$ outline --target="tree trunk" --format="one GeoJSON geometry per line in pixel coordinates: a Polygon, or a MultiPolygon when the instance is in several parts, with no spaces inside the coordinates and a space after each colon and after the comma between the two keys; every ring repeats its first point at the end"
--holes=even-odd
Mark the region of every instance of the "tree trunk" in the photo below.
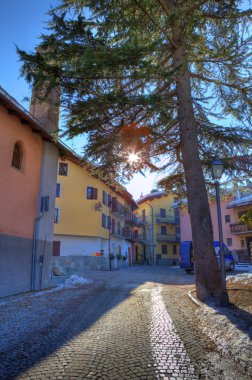
{"type": "Polygon", "coordinates": [[[217,259],[214,251],[213,232],[208,199],[202,167],[199,156],[196,126],[196,121],[194,115],[192,98],[191,93],[190,76],[186,61],[185,49],[181,40],[181,31],[179,26],[175,25],[172,30],[173,34],[173,40],[177,47],[173,49],[173,62],[176,69],[176,88],[178,104],[178,118],[180,129],[181,150],[183,159],[183,164],[185,175],[189,211],[192,229],[192,234],[194,254],[195,277],[197,297],[202,301],[208,300],[212,296],[219,301],[222,297],[223,292],[220,273],[217,262],[217,259]]]}

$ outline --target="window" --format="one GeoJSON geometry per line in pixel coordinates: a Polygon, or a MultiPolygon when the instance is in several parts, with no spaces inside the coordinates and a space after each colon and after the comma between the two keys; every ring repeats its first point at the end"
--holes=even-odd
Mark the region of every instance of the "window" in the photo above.
{"type": "Polygon", "coordinates": [[[168,253],[168,249],[167,245],[162,245],[161,247],[162,251],[162,254],[167,254],[168,253]]]}
{"type": "Polygon", "coordinates": [[[98,193],[98,189],[96,188],[91,187],[87,187],[87,199],[97,199],[98,193]]]}
{"type": "Polygon", "coordinates": [[[108,195],[104,190],[103,192],[103,204],[107,206],[108,206],[108,195]]]}
{"type": "Polygon", "coordinates": [[[225,215],[225,223],[230,223],[230,215],[225,215]]]}
{"type": "Polygon", "coordinates": [[[162,235],[166,235],[166,226],[161,226],[161,233],[162,235]]]}
{"type": "Polygon", "coordinates": [[[107,228],[107,215],[103,214],[102,215],[102,227],[107,228]]]}
{"type": "Polygon", "coordinates": [[[48,212],[49,210],[49,196],[42,196],[41,199],[40,208],[40,212],[48,212]]]}
{"type": "Polygon", "coordinates": [[[108,194],[108,207],[111,207],[112,203],[112,198],[110,194],[108,194]]]}
{"type": "Polygon", "coordinates": [[[245,246],[245,240],[241,240],[241,248],[244,248],[245,246]]]}
{"type": "Polygon", "coordinates": [[[175,245],[173,245],[173,255],[176,255],[177,253],[177,246],[175,245]]]}
{"type": "Polygon", "coordinates": [[[160,208],[160,216],[162,217],[166,217],[166,210],[164,208],[160,208]]]}
{"type": "Polygon", "coordinates": [[[142,227],[142,231],[143,239],[146,240],[146,227],[142,227]]]}
{"type": "Polygon", "coordinates": [[[12,166],[16,168],[17,169],[21,170],[22,169],[23,155],[23,150],[22,146],[20,142],[16,142],[14,146],[12,158],[12,166]]]}
{"type": "Polygon", "coordinates": [[[111,227],[112,233],[115,233],[116,228],[115,219],[113,218],[111,219],[112,223],[112,229],[111,227]]]}
{"type": "Polygon", "coordinates": [[[54,223],[59,223],[60,212],[59,208],[55,208],[54,219],[54,223]]]}
{"type": "Polygon", "coordinates": [[[111,228],[111,218],[112,217],[108,216],[108,220],[107,227],[110,231],[111,228]]]}
{"type": "Polygon", "coordinates": [[[59,162],[61,163],[59,163],[58,174],[62,176],[67,176],[68,174],[68,163],[59,162]]]}
{"type": "Polygon", "coordinates": [[[142,220],[144,223],[146,219],[146,215],[145,210],[146,209],[142,210],[142,220]]]}
{"type": "Polygon", "coordinates": [[[61,195],[61,185],[62,184],[58,183],[56,185],[56,197],[60,197],[61,195]]]}
{"type": "Polygon", "coordinates": [[[121,235],[121,224],[118,220],[118,234],[121,235]]]}
{"type": "Polygon", "coordinates": [[[227,246],[229,247],[233,245],[232,240],[232,238],[227,238],[227,246]]]}

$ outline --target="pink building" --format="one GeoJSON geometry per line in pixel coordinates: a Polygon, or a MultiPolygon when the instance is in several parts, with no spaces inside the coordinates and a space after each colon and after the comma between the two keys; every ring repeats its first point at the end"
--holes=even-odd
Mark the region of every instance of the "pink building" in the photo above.
{"type": "Polygon", "coordinates": [[[9,95],[5,90],[0,87],[0,215],[0,297],[27,291],[48,287],[50,282],[53,234],[53,225],[58,154],[58,148],[46,130],[46,125],[41,124],[9,95]]]}
{"type": "MultiPolygon", "coordinates": [[[[251,261],[252,245],[252,228],[243,225],[239,222],[239,218],[252,206],[252,202],[251,189],[246,189],[243,193],[237,192],[235,196],[231,195],[221,199],[222,226],[223,230],[223,241],[231,252],[236,252],[238,260],[242,262],[246,262],[251,261]],[[244,202],[245,198],[250,198],[245,205],[244,202]]],[[[186,206],[180,206],[180,229],[181,241],[192,240],[192,235],[190,217],[186,206]]],[[[211,199],[209,203],[213,227],[214,237],[215,242],[219,240],[218,226],[217,209],[215,200],[211,199]]]]}

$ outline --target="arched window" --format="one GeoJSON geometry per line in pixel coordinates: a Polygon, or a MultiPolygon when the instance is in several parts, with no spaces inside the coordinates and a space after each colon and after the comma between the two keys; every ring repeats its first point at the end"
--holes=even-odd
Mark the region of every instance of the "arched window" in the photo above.
{"type": "Polygon", "coordinates": [[[16,142],[13,151],[12,162],[12,166],[20,170],[22,169],[23,155],[23,150],[22,146],[20,142],[16,142]]]}

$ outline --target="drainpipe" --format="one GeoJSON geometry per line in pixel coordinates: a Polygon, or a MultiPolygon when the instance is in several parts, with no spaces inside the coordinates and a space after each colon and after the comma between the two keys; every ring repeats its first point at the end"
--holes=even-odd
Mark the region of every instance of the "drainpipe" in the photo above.
{"type": "Polygon", "coordinates": [[[151,243],[152,259],[152,265],[155,266],[154,248],[154,223],[153,206],[151,204],[146,201],[145,202],[151,209],[151,231],[152,229],[151,234],[151,243]]]}
{"type": "Polygon", "coordinates": [[[36,270],[36,264],[37,238],[37,228],[39,220],[44,216],[44,213],[43,213],[34,220],[34,229],[33,233],[32,252],[32,261],[31,280],[31,291],[34,291],[35,289],[36,270]]]}

